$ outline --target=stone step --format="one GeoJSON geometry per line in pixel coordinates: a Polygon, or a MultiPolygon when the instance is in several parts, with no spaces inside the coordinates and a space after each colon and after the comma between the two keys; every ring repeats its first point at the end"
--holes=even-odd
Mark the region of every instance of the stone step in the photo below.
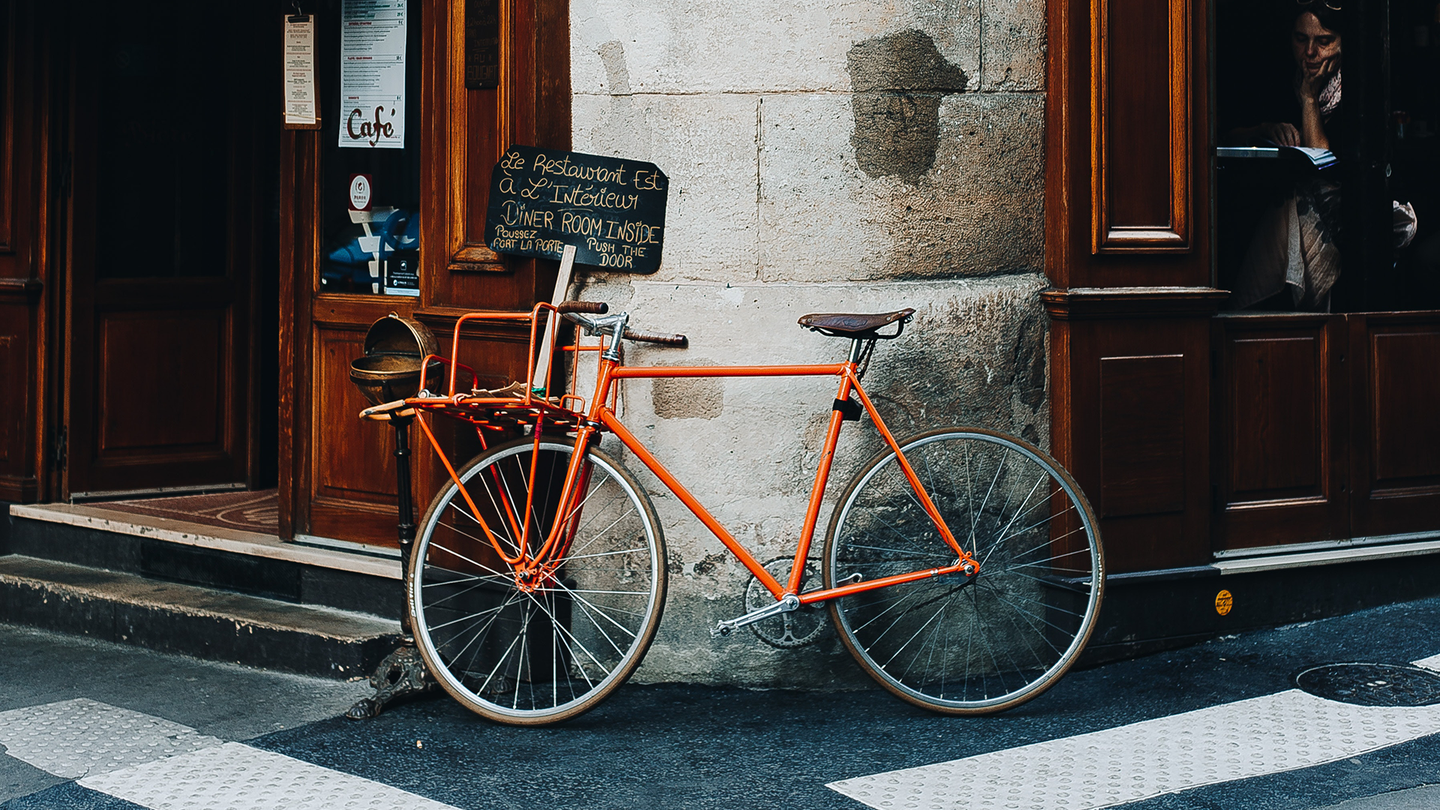
{"type": "Polygon", "coordinates": [[[347,679],[365,676],[400,643],[400,623],[375,616],[145,578],[141,576],[12,554],[0,558],[0,622],[78,634],[170,653],[315,676],[347,679]]]}

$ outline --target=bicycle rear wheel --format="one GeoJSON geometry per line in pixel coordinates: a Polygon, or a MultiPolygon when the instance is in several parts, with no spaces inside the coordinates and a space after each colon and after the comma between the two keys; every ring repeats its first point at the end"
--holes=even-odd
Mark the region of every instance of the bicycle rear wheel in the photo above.
{"type": "MultiPolygon", "coordinates": [[[[1103,556],[1092,510],[1070,475],[1040,450],[1020,440],[983,429],[941,429],[916,435],[899,444],[957,541],[978,560],[982,569],[974,579],[952,574],[868,591],[830,601],[831,616],[842,640],[861,666],[889,691],[912,703],[948,714],[987,714],[1014,707],[1043,693],[1073,665],[1094,628],[1104,586],[1103,556]]],[[[894,455],[888,448],[865,466],[844,492],[827,530],[822,575],[827,587],[955,564],[957,559],[921,506],[894,455]]]]}
{"type": "MultiPolygon", "coordinates": [[[[569,719],[594,707],[631,675],[650,645],[661,617],[666,587],[665,551],[660,526],[648,497],[630,473],[603,452],[591,448],[582,467],[583,485],[568,533],[574,533],[562,565],[543,581],[523,583],[495,550],[453,480],[438,494],[421,522],[406,584],[417,646],[430,672],[450,695],[475,712],[503,724],[536,725],[569,719]]],[[[458,473],[476,508],[510,558],[517,555],[527,495],[533,495],[529,549],[537,552],[557,517],[558,502],[574,446],[562,440],[541,440],[537,457],[534,439],[521,439],[484,453],[458,473]]]]}

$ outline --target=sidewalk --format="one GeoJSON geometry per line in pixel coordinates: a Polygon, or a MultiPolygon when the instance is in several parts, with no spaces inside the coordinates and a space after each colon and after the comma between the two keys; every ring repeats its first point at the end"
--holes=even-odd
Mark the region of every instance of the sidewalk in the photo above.
{"type": "MultiPolygon", "coordinates": [[[[1138,780],[1183,791],[1140,791],[1126,810],[1265,808],[1269,810],[1410,810],[1440,806],[1440,738],[1429,727],[1405,728],[1440,712],[1440,706],[1396,710],[1325,701],[1294,689],[1294,675],[1305,667],[1332,662],[1405,663],[1440,655],[1440,598],[1224,639],[1173,652],[1072,673],[1047,695],[1008,714],[974,719],[941,717],[911,707],[877,689],[839,693],[745,690],[673,685],[625,687],[599,709],[572,722],[539,729],[518,729],[486,723],[442,696],[395,707],[373,721],[351,722],[338,717],[368,687],[267,673],[0,626],[1,712],[84,698],[186,727],[212,739],[208,770],[195,790],[217,790],[236,781],[224,771],[258,761],[290,763],[290,778],[333,789],[404,791],[417,805],[468,808],[670,808],[854,810],[866,806],[836,790],[838,784],[970,762],[914,806],[942,808],[1084,808],[1105,806],[1081,800],[1086,781],[1128,789],[1138,780]],[[1249,723],[1253,734],[1287,733],[1299,749],[1331,744],[1310,726],[1313,716],[1282,722],[1261,720],[1248,706],[1311,706],[1326,723],[1356,717],[1360,734],[1335,734],[1339,746],[1359,737],[1358,747],[1304,767],[1256,769],[1277,753],[1245,742],[1215,778],[1185,789],[1184,768],[1202,760],[1199,742],[1186,751],[1182,744],[1196,729],[1179,717],[1218,717],[1214,733],[1222,736],[1249,723]],[[1021,767],[973,767],[979,761],[1068,746],[1080,752],[1075,776],[1058,783],[1066,799],[1039,798],[1050,766],[1039,759],[1021,767]],[[1389,746],[1363,737],[1394,730],[1364,718],[1397,711],[1410,739],[1389,746]],[[1004,788],[1031,791],[1017,803],[1004,788]]],[[[152,807],[144,779],[63,777],[17,760],[18,749],[0,759],[0,804],[7,810],[73,806],[112,810],[152,807]]],[[[212,797],[213,806],[246,806],[212,797]]]]}

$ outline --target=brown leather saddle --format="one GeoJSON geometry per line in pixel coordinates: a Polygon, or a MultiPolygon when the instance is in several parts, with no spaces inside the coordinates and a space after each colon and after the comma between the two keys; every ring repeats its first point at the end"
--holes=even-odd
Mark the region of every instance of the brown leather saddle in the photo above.
{"type": "Polygon", "coordinates": [[[903,331],[904,325],[911,320],[915,311],[912,307],[895,312],[875,314],[825,313],[808,314],[800,318],[798,322],[801,326],[825,335],[855,339],[892,339],[898,337],[903,331]],[[877,331],[890,324],[897,324],[896,331],[890,334],[882,334],[877,331]]]}

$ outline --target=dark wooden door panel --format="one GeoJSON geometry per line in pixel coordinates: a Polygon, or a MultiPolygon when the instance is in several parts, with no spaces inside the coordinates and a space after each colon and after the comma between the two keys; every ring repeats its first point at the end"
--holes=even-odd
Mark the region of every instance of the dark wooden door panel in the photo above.
{"type": "Polygon", "coordinates": [[[1102,481],[1098,507],[1105,518],[1179,512],[1185,509],[1185,461],[1184,354],[1154,356],[1101,358],[1101,387],[1102,481]]]}
{"type": "Polygon", "coordinates": [[[99,313],[97,357],[103,361],[98,364],[96,449],[98,462],[117,461],[119,456],[143,457],[170,452],[200,453],[220,457],[231,451],[225,429],[230,417],[224,395],[228,376],[222,360],[229,341],[227,310],[155,312],[143,310],[119,313],[99,313]]]}
{"type": "Polygon", "coordinates": [[[1353,436],[1354,458],[1351,470],[1354,493],[1353,530],[1358,537],[1440,530],[1440,419],[1436,416],[1440,397],[1440,313],[1350,315],[1353,401],[1357,417],[1353,436]]]}
{"type": "Polygon", "coordinates": [[[1343,423],[1344,381],[1338,376],[1337,338],[1343,327],[1341,316],[1249,316],[1217,319],[1217,351],[1219,377],[1217,518],[1214,524],[1217,551],[1321,541],[1345,537],[1344,447],[1339,439],[1343,423]]]}
{"type": "Polygon", "coordinates": [[[1233,427],[1229,437],[1228,489],[1231,503],[1301,498],[1323,498],[1325,494],[1325,445],[1321,422],[1326,389],[1324,332],[1308,335],[1236,338],[1229,340],[1227,358],[1231,372],[1226,417],[1233,427]]]}

